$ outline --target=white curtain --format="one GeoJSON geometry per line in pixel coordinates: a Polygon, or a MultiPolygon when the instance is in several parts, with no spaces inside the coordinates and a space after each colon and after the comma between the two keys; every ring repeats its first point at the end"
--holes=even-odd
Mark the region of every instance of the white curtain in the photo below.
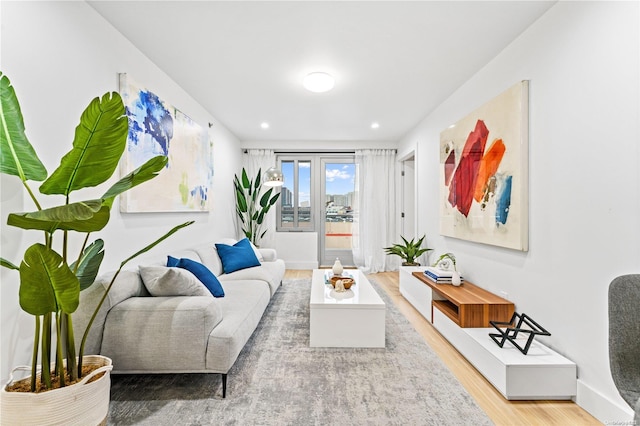
{"type": "Polygon", "coordinates": [[[353,239],[353,254],[355,264],[366,273],[373,273],[398,269],[399,261],[396,256],[387,256],[383,248],[391,246],[396,235],[396,207],[395,203],[396,179],[396,150],[370,149],[368,150],[356,150],[355,157],[357,168],[356,201],[357,211],[354,216],[353,239]]]}
{"type": "MultiPolygon", "coordinates": [[[[263,179],[265,171],[271,167],[277,166],[276,161],[276,156],[273,150],[259,149],[248,149],[243,156],[243,166],[247,172],[248,178],[254,179],[260,169],[262,174],[261,179],[263,179]]],[[[266,216],[262,227],[268,231],[260,242],[260,247],[275,247],[276,212],[276,206],[274,205],[266,216]]],[[[239,236],[243,236],[239,225],[238,223],[239,236]]],[[[280,187],[275,187],[273,192],[280,191],[280,187]]],[[[263,193],[265,192],[265,188],[263,188],[263,193]]],[[[238,177],[241,177],[239,172],[238,177]]]]}

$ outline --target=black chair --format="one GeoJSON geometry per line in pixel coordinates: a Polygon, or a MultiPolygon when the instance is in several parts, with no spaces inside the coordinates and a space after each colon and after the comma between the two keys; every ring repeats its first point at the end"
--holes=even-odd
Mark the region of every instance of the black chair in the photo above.
{"type": "Polygon", "coordinates": [[[609,313],[609,353],[611,373],[616,386],[621,396],[635,411],[635,418],[636,424],[640,424],[640,274],[631,274],[617,277],[611,282],[608,295],[609,313]]]}

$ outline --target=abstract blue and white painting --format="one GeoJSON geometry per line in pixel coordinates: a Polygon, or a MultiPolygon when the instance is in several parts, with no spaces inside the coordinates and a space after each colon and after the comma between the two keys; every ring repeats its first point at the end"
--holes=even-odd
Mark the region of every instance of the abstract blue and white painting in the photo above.
{"type": "Polygon", "coordinates": [[[128,212],[209,211],[211,206],[210,198],[213,175],[213,164],[211,154],[211,144],[202,127],[176,108],[164,101],[159,96],[138,84],[126,73],[119,74],[120,91],[129,121],[129,132],[126,150],[121,167],[122,176],[132,171],[154,156],[161,155],[168,156],[168,164],[158,177],[123,194],[120,200],[120,211],[128,212]]]}

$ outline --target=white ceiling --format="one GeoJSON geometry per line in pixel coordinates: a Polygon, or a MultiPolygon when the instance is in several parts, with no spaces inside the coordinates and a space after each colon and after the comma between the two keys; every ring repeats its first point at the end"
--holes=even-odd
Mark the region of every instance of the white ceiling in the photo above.
{"type": "Polygon", "coordinates": [[[89,1],[90,5],[241,140],[248,141],[353,141],[397,141],[463,83],[487,63],[556,2],[552,1],[368,1],[289,1],[281,2],[259,1],[89,1]],[[301,86],[302,78],[311,71],[327,71],[336,77],[335,89],[323,94],[310,93],[301,86]],[[269,130],[260,129],[263,121],[271,123],[269,130]],[[378,129],[370,129],[373,121],[381,123],[378,129]]]}

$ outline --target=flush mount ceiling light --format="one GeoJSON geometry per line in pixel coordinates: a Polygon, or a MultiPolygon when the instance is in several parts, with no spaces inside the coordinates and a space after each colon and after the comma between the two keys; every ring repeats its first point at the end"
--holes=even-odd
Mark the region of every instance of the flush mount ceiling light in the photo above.
{"type": "Polygon", "coordinates": [[[378,122],[374,122],[371,124],[371,128],[374,129],[378,129],[380,126],[378,122]]]}
{"type": "Polygon", "coordinates": [[[268,129],[270,126],[268,122],[262,122],[260,125],[261,128],[264,129],[268,129]]]}
{"type": "Polygon", "coordinates": [[[319,93],[327,92],[333,88],[335,83],[335,79],[327,73],[321,72],[315,72],[307,75],[303,80],[303,86],[308,90],[312,92],[319,93]]]}

